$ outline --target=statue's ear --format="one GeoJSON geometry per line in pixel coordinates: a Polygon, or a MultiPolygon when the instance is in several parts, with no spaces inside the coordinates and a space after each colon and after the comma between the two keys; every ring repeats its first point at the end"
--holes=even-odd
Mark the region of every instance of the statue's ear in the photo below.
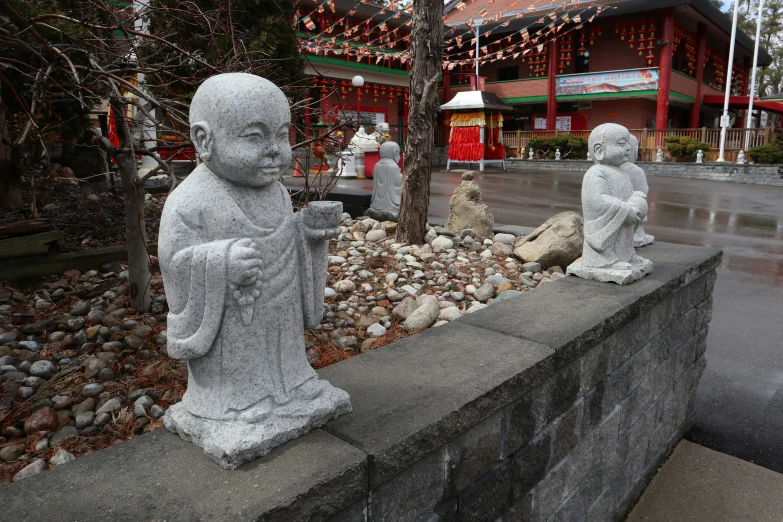
{"type": "Polygon", "coordinates": [[[196,150],[204,161],[208,161],[212,155],[213,137],[212,132],[209,126],[206,122],[197,122],[199,123],[192,124],[190,133],[192,142],[196,150]]]}
{"type": "Polygon", "coordinates": [[[605,148],[603,143],[596,143],[593,147],[592,154],[593,158],[597,161],[602,161],[605,157],[605,148]]]}

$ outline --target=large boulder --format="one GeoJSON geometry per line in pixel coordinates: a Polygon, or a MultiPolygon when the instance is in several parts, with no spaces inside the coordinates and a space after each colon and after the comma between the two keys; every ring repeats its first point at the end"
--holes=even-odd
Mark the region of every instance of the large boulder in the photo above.
{"type": "Polygon", "coordinates": [[[448,220],[444,227],[458,235],[465,229],[472,229],[476,235],[485,238],[493,237],[494,219],[488,207],[481,202],[481,191],[477,183],[472,180],[470,173],[466,173],[460,185],[454,191],[449,204],[450,211],[448,220]]]}
{"type": "Polygon", "coordinates": [[[524,262],[537,262],[545,270],[553,266],[567,267],[582,255],[584,236],[584,224],[582,216],[578,213],[569,211],[558,214],[549,219],[528,236],[518,239],[513,254],[524,262]]]}

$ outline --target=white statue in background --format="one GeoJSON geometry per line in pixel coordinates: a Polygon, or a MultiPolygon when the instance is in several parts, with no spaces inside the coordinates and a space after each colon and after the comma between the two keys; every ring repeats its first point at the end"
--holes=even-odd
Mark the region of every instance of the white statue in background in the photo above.
{"type": "Polygon", "coordinates": [[[400,146],[394,142],[384,142],[380,148],[380,159],[374,168],[372,201],[366,215],[381,221],[389,220],[394,221],[398,219],[403,178],[399,165],[400,157],[400,146]]]}
{"type": "Polygon", "coordinates": [[[585,174],[582,187],[582,200],[584,220],[584,240],[582,257],[568,267],[567,272],[578,277],[620,284],[627,284],[639,279],[652,271],[652,262],[637,255],[634,248],[634,233],[647,214],[646,193],[636,190],[628,173],[623,167],[632,154],[631,136],[626,128],[615,124],[602,124],[592,131],[588,145],[595,163],[585,174]]]}
{"type": "Polygon", "coordinates": [[[307,361],[302,330],[321,324],[327,268],[327,240],[338,236],[342,204],[338,202],[311,203],[304,211],[294,213],[288,191],[279,181],[293,157],[289,141],[290,111],[286,97],[277,86],[258,76],[242,73],[216,75],[203,82],[194,95],[190,109],[191,139],[203,162],[168,196],[160,222],[159,259],[169,305],[167,350],[172,358],[188,360],[188,387],[182,401],[169,408],[164,418],[165,427],[203,448],[207,455],[223,467],[232,469],[351,410],[348,394],[318,377],[307,361]]]}

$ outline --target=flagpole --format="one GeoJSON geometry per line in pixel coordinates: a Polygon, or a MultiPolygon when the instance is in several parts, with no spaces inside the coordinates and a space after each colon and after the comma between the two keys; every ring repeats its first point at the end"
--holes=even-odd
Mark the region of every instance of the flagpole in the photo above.
{"type": "Polygon", "coordinates": [[[718,162],[724,162],[725,145],[727,130],[730,124],[728,111],[729,107],[729,102],[731,91],[733,62],[735,47],[735,43],[738,20],[738,14],[739,0],[734,0],[733,20],[728,63],[727,75],[724,99],[724,105],[723,114],[721,118],[721,124],[720,147],[718,162]]]}
{"type": "Polygon", "coordinates": [[[474,25],[476,44],[475,53],[476,51],[475,66],[475,73],[476,77],[475,90],[480,90],[479,85],[479,62],[480,46],[479,35],[480,27],[483,22],[483,19],[479,18],[475,20],[474,25]]]}
{"type": "Polygon", "coordinates": [[[757,28],[755,42],[753,64],[751,80],[751,85],[748,112],[746,118],[746,128],[748,131],[746,134],[746,138],[745,149],[750,148],[750,144],[751,134],[749,130],[752,126],[754,99],[756,89],[755,85],[758,60],[758,56],[760,43],[760,34],[763,10],[765,0],[760,0],[757,19],[757,28]]]}

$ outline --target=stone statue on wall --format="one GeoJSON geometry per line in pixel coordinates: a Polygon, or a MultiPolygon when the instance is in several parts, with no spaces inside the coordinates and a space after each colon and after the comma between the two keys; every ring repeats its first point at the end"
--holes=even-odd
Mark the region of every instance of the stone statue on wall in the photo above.
{"type": "MultiPolygon", "coordinates": [[[[623,168],[627,173],[633,185],[635,191],[643,192],[646,198],[649,191],[645,173],[635,162],[638,157],[638,150],[639,144],[638,140],[635,136],[631,135],[631,152],[627,162],[623,164],[623,168]]],[[[636,230],[634,236],[634,247],[639,248],[651,244],[654,240],[654,236],[646,234],[641,223],[636,230]]],[[[647,221],[646,215],[643,221],[647,221]]]]}
{"type": "Polygon", "coordinates": [[[366,215],[379,220],[388,220],[397,221],[401,199],[401,191],[403,179],[401,171],[398,164],[400,159],[400,146],[394,142],[384,142],[380,148],[380,159],[374,169],[372,201],[366,215]]]}
{"type": "Polygon", "coordinates": [[[652,271],[652,262],[637,255],[634,249],[634,234],[647,213],[646,193],[636,190],[628,174],[622,166],[627,162],[631,154],[631,136],[626,128],[616,124],[602,124],[595,128],[590,135],[588,145],[595,163],[585,174],[582,187],[582,199],[585,237],[582,257],[568,267],[567,273],[579,277],[620,284],[627,284],[639,279],[652,271]]]}
{"type": "Polygon", "coordinates": [[[263,78],[242,72],[212,76],[197,89],[190,108],[191,140],[203,161],[167,199],[160,224],[159,258],[170,310],[168,318],[168,353],[172,358],[188,360],[188,387],[182,401],[169,408],[164,418],[165,427],[204,449],[205,453],[222,467],[232,469],[351,410],[348,394],[319,379],[307,361],[302,329],[317,326],[322,318],[327,262],[327,242],[338,235],[342,204],[333,201],[314,204],[295,214],[287,190],[279,181],[291,160],[289,103],[280,89],[263,78]]]}

